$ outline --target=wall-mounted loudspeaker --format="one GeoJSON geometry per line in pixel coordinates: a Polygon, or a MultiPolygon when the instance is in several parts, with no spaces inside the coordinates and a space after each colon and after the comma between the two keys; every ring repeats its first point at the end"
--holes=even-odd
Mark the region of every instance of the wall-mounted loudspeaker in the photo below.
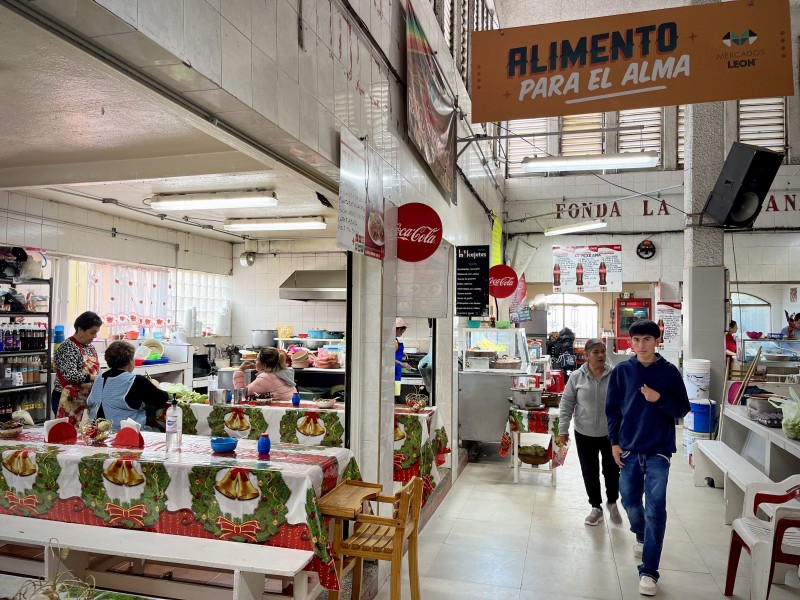
{"type": "Polygon", "coordinates": [[[731,229],[748,229],[752,227],[761,210],[763,202],[783,160],[783,154],[765,148],[734,142],[724,164],[723,168],[702,212],[724,227],[731,229]]]}

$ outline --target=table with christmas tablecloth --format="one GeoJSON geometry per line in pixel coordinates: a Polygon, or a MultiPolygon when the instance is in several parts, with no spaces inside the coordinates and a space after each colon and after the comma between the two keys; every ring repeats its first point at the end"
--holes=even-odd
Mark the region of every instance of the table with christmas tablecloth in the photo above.
{"type": "MultiPolygon", "coordinates": [[[[504,458],[513,447],[514,439],[513,433],[540,433],[552,435],[553,439],[558,439],[559,412],[557,408],[544,408],[527,410],[511,406],[509,410],[509,416],[504,433],[502,434],[499,453],[504,458]]],[[[552,444],[546,449],[549,460],[553,458],[553,449],[552,444]]]]}
{"type": "MultiPolygon", "coordinates": [[[[267,405],[255,406],[242,405],[238,406],[225,405],[183,404],[183,432],[192,434],[255,439],[266,430],[275,441],[332,447],[343,446],[345,406],[339,402],[329,409],[320,409],[314,402],[302,401],[299,407],[294,407],[290,402],[274,401],[267,405]]],[[[405,483],[415,476],[423,478],[424,502],[441,479],[438,469],[445,461],[445,456],[450,452],[447,435],[436,407],[428,407],[416,412],[405,406],[395,406],[394,482],[405,483]]]]}
{"type": "Polygon", "coordinates": [[[96,526],[110,526],[195,537],[214,538],[313,551],[314,557],[307,569],[318,574],[323,587],[337,590],[339,583],[330,552],[327,529],[317,507],[317,500],[343,480],[360,478],[358,467],[350,449],[274,443],[268,457],[259,457],[254,440],[240,440],[234,454],[214,455],[206,437],[184,435],[181,452],[166,452],[165,434],[144,432],[145,450],[86,445],[80,440],[72,444],[45,444],[43,429],[29,429],[16,439],[0,441],[0,513],[96,526]]]}

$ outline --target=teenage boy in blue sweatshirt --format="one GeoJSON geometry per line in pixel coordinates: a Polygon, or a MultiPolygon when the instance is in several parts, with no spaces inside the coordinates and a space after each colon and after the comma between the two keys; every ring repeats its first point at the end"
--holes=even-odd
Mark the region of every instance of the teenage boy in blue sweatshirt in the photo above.
{"type": "Polygon", "coordinates": [[[633,554],[643,562],[638,566],[640,595],[653,596],[657,593],[658,570],[666,525],[666,495],[671,455],[676,451],[675,432],[675,419],[683,417],[691,409],[680,371],[654,351],[661,333],[657,324],[649,320],[640,320],[633,323],[629,329],[630,341],[635,356],[617,365],[611,374],[606,400],[606,414],[608,422],[608,433],[614,458],[620,468],[620,490],[623,504],[636,537],[633,554]]]}

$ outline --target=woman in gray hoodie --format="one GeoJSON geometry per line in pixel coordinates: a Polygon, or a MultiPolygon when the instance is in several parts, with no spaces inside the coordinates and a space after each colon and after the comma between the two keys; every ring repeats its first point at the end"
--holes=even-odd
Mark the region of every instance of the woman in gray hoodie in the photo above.
{"type": "Polygon", "coordinates": [[[585,520],[585,524],[595,526],[604,520],[602,504],[600,477],[600,462],[605,482],[606,496],[610,518],[613,524],[621,524],[622,520],[616,502],[619,496],[619,468],[614,460],[608,436],[608,429],[605,410],[607,388],[612,367],[607,361],[605,344],[601,339],[593,338],[587,341],[584,348],[587,362],[571,374],[563,392],[559,408],[559,441],[563,444],[569,440],[569,426],[572,421],[574,428],[576,445],[585,487],[592,510],[585,520]]]}

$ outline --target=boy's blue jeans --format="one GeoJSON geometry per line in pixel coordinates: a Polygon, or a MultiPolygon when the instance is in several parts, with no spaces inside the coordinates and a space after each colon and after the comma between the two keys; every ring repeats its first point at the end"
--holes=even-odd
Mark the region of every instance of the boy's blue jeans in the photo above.
{"type": "Polygon", "coordinates": [[[662,550],[667,518],[666,507],[666,494],[670,463],[669,456],[660,454],[648,455],[623,452],[621,459],[624,465],[620,473],[620,490],[623,504],[637,541],[643,542],[642,563],[638,566],[639,576],[648,575],[657,581],[659,577],[658,569],[662,550]],[[643,495],[645,502],[643,506],[643,495]]]}

